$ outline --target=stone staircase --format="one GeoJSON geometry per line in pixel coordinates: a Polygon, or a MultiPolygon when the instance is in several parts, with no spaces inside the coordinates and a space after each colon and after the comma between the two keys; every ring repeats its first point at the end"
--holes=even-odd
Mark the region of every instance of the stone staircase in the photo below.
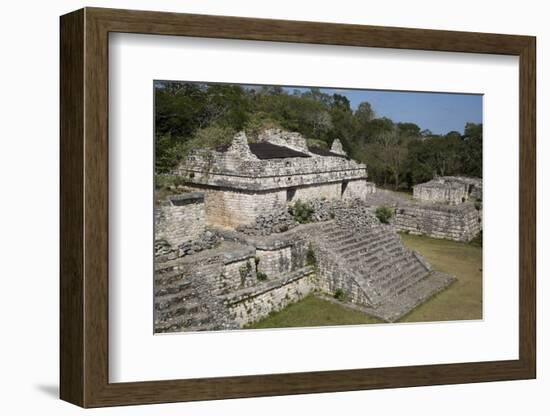
{"type": "Polygon", "coordinates": [[[223,305],[215,295],[220,288],[213,287],[205,277],[220,275],[222,267],[222,263],[216,255],[210,258],[204,258],[199,262],[186,262],[179,259],[159,263],[155,265],[154,300],[154,320],[155,332],[170,332],[223,329],[216,318],[220,316],[223,305]]]}
{"type": "Polygon", "coordinates": [[[363,306],[367,312],[384,320],[392,322],[400,318],[421,303],[448,286],[455,278],[432,271],[430,265],[417,253],[406,248],[402,243],[398,234],[390,226],[380,225],[353,228],[348,224],[339,224],[335,222],[322,228],[317,235],[317,242],[326,261],[336,263],[340,273],[344,272],[361,288],[367,300],[363,306]]]}

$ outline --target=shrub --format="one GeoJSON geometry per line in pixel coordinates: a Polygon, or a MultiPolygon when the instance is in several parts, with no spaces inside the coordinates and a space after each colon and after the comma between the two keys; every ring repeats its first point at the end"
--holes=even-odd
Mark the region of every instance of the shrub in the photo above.
{"type": "Polygon", "coordinates": [[[340,289],[336,289],[333,296],[334,296],[334,298],[340,301],[343,301],[345,298],[345,294],[343,290],[339,288],[340,289]]]}
{"type": "Polygon", "coordinates": [[[257,141],[259,135],[263,130],[277,128],[279,129],[282,128],[280,123],[270,117],[270,115],[264,112],[258,112],[251,115],[248,120],[245,126],[245,131],[250,143],[257,141]]]}
{"type": "Polygon", "coordinates": [[[390,220],[393,216],[394,212],[392,208],[385,206],[383,206],[376,209],[375,214],[379,221],[384,224],[388,224],[390,220]]]}
{"type": "Polygon", "coordinates": [[[257,274],[257,280],[262,281],[263,281],[267,280],[267,275],[265,273],[261,272],[258,271],[257,274]]]}
{"type": "Polygon", "coordinates": [[[289,206],[288,210],[292,217],[298,222],[302,224],[310,222],[312,215],[314,211],[313,207],[309,203],[298,200],[289,206]]]}
{"type": "Polygon", "coordinates": [[[311,244],[311,242],[308,246],[306,253],[306,265],[311,266],[316,266],[317,262],[316,256],[313,248],[311,244]]]}
{"type": "Polygon", "coordinates": [[[239,272],[241,280],[241,286],[244,286],[246,282],[247,277],[249,276],[252,270],[252,266],[250,262],[248,260],[245,265],[243,265],[239,268],[239,272]]]}

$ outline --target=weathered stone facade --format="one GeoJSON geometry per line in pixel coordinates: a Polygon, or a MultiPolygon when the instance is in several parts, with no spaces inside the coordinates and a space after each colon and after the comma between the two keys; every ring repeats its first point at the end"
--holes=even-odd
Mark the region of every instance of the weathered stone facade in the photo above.
{"type": "Polygon", "coordinates": [[[413,234],[464,242],[470,241],[479,234],[482,229],[482,184],[480,178],[450,177],[443,177],[414,187],[413,199],[408,199],[397,193],[385,190],[379,191],[375,194],[367,195],[365,204],[375,207],[385,206],[393,208],[395,213],[392,222],[398,231],[407,232],[413,234]]]}
{"type": "Polygon", "coordinates": [[[449,204],[450,205],[458,205],[471,199],[478,200],[482,200],[482,184],[481,180],[477,178],[457,177],[446,176],[444,177],[438,177],[428,182],[413,186],[413,197],[418,200],[426,202],[449,204]]]}
{"type": "Polygon", "coordinates": [[[228,148],[217,151],[197,151],[188,157],[174,172],[187,182],[187,185],[205,193],[207,222],[211,225],[235,228],[239,226],[252,224],[259,214],[278,213],[286,210],[287,203],[296,200],[307,201],[320,198],[333,199],[343,199],[362,198],[374,189],[373,185],[367,182],[367,167],[348,158],[339,141],[335,140],[330,151],[319,149],[308,149],[305,139],[299,134],[273,129],[261,132],[257,143],[249,143],[245,133],[237,134],[228,148]]]}
{"type": "Polygon", "coordinates": [[[302,299],[314,290],[315,284],[315,277],[313,268],[308,267],[286,275],[280,279],[268,281],[252,290],[245,290],[236,292],[227,297],[228,313],[230,317],[237,325],[241,327],[259,320],[267,316],[271,313],[282,310],[287,306],[302,299]]]}
{"type": "Polygon", "coordinates": [[[478,235],[481,230],[481,223],[480,214],[473,204],[469,203],[455,206],[449,206],[435,205],[427,206],[415,204],[409,204],[399,205],[395,210],[395,215],[394,224],[398,230],[418,235],[425,235],[434,238],[450,239],[456,241],[468,242],[478,235]]]}
{"type": "Polygon", "coordinates": [[[206,228],[206,219],[204,199],[204,194],[195,192],[171,196],[159,204],[155,209],[155,240],[163,240],[175,247],[186,241],[195,239],[205,232],[206,228]]]}

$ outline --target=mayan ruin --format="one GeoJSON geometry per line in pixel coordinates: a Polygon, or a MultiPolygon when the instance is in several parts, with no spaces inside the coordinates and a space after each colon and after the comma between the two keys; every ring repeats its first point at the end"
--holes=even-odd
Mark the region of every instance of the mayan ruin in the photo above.
{"type": "Polygon", "coordinates": [[[182,182],[173,192],[159,203],[155,211],[155,332],[217,330],[241,328],[284,308],[312,293],[387,322],[394,322],[434,295],[444,290],[456,280],[453,276],[435,270],[419,253],[404,246],[397,232],[401,232],[457,241],[470,241],[481,231],[481,180],[464,177],[436,177],[432,181],[414,186],[413,198],[404,198],[393,192],[378,189],[368,178],[368,166],[350,159],[339,140],[334,140],[329,150],[309,146],[302,134],[276,129],[265,129],[251,142],[243,132],[237,133],[229,144],[213,150],[201,149],[192,152],[173,171],[182,182]],[[392,208],[392,220],[385,224],[377,218],[376,209],[382,206],[392,208]]]}

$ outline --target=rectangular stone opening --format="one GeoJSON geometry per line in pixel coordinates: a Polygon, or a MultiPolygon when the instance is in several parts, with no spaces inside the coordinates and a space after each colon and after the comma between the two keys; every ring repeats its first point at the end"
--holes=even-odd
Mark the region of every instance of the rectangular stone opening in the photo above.
{"type": "Polygon", "coordinates": [[[296,194],[296,188],[288,188],[287,191],[286,198],[287,202],[291,202],[294,198],[296,194]]]}
{"type": "Polygon", "coordinates": [[[341,196],[343,196],[348,186],[349,181],[343,181],[341,187],[341,196]]]}

